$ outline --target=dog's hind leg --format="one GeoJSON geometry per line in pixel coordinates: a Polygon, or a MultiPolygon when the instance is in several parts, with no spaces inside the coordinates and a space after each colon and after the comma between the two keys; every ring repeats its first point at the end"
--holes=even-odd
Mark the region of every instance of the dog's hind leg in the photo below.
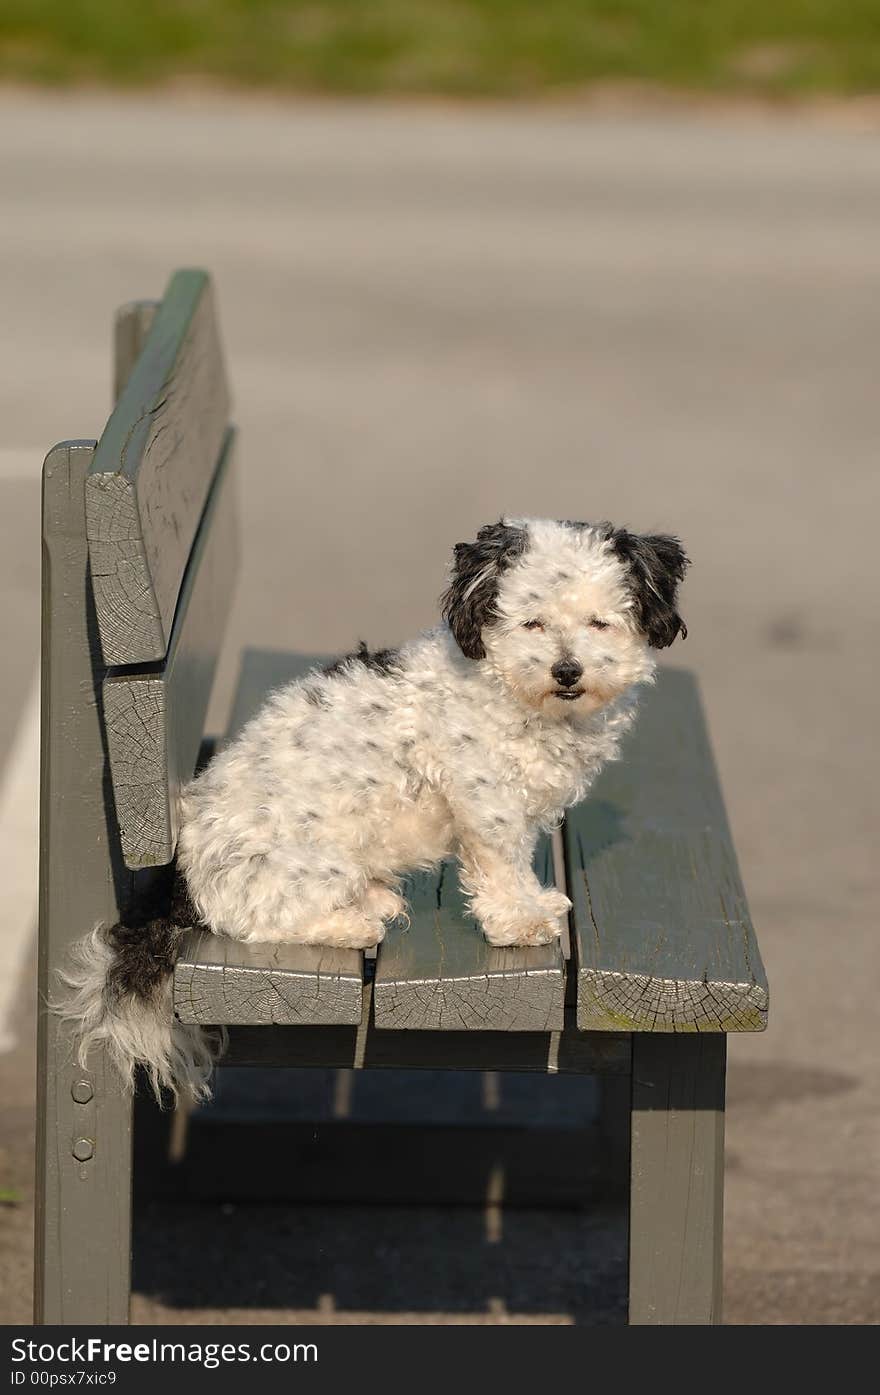
{"type": "Polygon", "coordinates": [[[378,915],[383,921],[388,921],[407,914],[405,898],[394,887],[379,881],[374,881],[369,883],[362,899],[362,904],[368,916],[378,915]]]}
{"type": "Polygon", "coordinates": [[[369,913],[364,904],[355,904],[328,912],[316,919],[313,925],[303,928],[296,938],[301,943],[358,949],[370,948],[381,942],[385,933],[384,920],[378,915],[369,913]]]}
{"type": "Polygon", "coordinates": [[[406,904],[402,896],[392,887],[378,881],[372,881],[358,899],[345,905],[314,912],[299,923],[291,935],[278,934],[272,938],[288,939],[301,943],[363,949],[372,947],[381,942],[385,934],[385,922],[406,914],[406,904]]]}
{"type": "Polygon", "coordinates": [[[361,896],[350,904],[316,915],[312,924],[303,928],[297,937],[308,943],[354,948],[370,948],[381,942],[385,934],[385,922],[406,914],[406,904],[402,896],[392,887],[378,881],[371,881],[361,896]]]}

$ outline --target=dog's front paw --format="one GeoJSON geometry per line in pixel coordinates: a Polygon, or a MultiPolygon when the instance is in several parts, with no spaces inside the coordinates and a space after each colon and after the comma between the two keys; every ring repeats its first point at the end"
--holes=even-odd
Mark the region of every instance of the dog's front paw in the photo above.
{"type": "Polygon", "coordinates": [[[548,889],[529,901],[514,902],[491,911],[484,905],[482,924],[486,940],[495,947],[541,945],[550,943],[561,936],[571,903],[565,895],[553,889],[548,889]]]}
{"type": "Polygon", "coordinates": [[[522,947],[548,944],[562,935],[563,923],[558,920],[537,919],[500,929],[496,926],[491,929],[484,925],[484,931],[487,941],[495,947],[522,947]]]}
{"type": "Polygon", "coordinates": [[[572,908],[572,902],[565,894],[554,888],[547,888],[541,894],[539,899],[542,910],[552,918],[565,920],[572,908]]]}

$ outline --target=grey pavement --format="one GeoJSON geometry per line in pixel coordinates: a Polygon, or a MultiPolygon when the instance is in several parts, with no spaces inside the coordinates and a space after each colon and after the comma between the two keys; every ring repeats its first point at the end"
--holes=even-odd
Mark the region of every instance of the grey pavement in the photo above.
{"type": "MultiPolygon", "coordinates": [[[[221,721],[240,645],[314,648],[391,643],[432,622],[450,545],[501,512],[596,518],[679,531],[694,561],[683,607],[692,635],[670,658],[699,670],[745,879],[771,983],[771,1025],[765,1036],[732,1039],[726,1226],[726,1317],[735,1323],[862,1322],[880,1319],[877,1050],[877,538],[880,431],[880,132],[849,125],[735,114],[604,114],[568,109],[304,104],[198,97],[130,100],[0,93],[0,451],[33,464],[0,472],[3,677],[0,689],[0,753],[8,746],[35,660],[38,620],[37,469],[55,439],[99,434],[109,403],[109,323],[116,303],[160,293],[172,267],[201,264],[214,271],[242,438],[247,561],[213,718],[221,721]]],[[[9,1102],[0,1124],[0,1181],[29,1191],[31,1063],[26,990],[22,992],[22,1045],[0,1061],[0,1088],[9,1102]]],[[[28,1218],[25,1203],[0,1213],[8,1239],[0,1270],[10,1282],[0,1317],[27,1317],[28,1218]]],[[[139,1294],[141,1319],[192,1321],[196,1305],[139,1294]]],[[[326,1320],[372,1320],[368,1291],[325,1303],[326,1320]]],[[[229,1296],[224,1313],[250,1322],[257,1310],[229,1296]]],[[[295,1292],[268,1310],[288,1321],[299,1311],[295,1292]]],[[[557,1318],[573,1292],[559,1279],[557,1318]]]]}

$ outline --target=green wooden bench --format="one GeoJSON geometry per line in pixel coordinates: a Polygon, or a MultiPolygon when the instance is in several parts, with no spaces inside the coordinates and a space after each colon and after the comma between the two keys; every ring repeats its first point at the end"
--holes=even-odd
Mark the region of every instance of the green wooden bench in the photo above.
{"type": "MultiPolygon", "coordinates": [[[[762,1030],[767,1020],[767,985],[743,892],[694,680],[687,671],[665,669],[643,700],[641,718],[620,762],[607,768],[588,801],[568,815],[563,836],[538,848],[538,873],[567,887],[574,903],[570,958],[561,945],[519,950],[489,948],[465,912],[454,866],[410,879],[411,927],[392,927],[372,963],[359,952],[294,946],[244,946],[191,931],[174,974],[174,1010],[182,1021],[229,1026],[231,1063],[366,1068],[400,1067],[613,1075],[631,1082],[629,1318],[634,1324],[719,1321],[726,1032],[762,1030]]],[[[121,309],[116,324],[116,405],[100,441],[65,441],[47,455],[43,480],[43,675],[40,912],[40,998],[44,1004],[71,943],[98,922],[111,922],[174,855],[179,788],[196,766],[238,560],[235,440],[209,278],[199,271],[176,273],[161,304],[137,303],[121,309]]],[[[132,1103],[99,1050],[84,1071],[74,1062],[68,1030],[40,1007],[35,1314],[41,1323],[125,1323],[129,1304],[132,1103]]],[[[315,656],[260,653],[244,666],[230,729],[239,727],[271,688],[308,669],[315,656]]]]}

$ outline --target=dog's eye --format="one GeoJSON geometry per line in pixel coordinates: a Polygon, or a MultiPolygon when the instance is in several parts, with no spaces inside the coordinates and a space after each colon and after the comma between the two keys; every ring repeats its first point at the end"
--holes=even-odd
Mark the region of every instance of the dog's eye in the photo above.
{"type": "Polygon", "coordinates": [[[594,617],[588,622],[590,627],[601,631],[606,630],[610,627],[610,622],[594,617]]]}
{"type": "Polygon", "coordinates": [[[533,619],[522,623],[524,629],[531,630],[544,630],[544,625],[542,621],[538,619],[533,619]]]}

